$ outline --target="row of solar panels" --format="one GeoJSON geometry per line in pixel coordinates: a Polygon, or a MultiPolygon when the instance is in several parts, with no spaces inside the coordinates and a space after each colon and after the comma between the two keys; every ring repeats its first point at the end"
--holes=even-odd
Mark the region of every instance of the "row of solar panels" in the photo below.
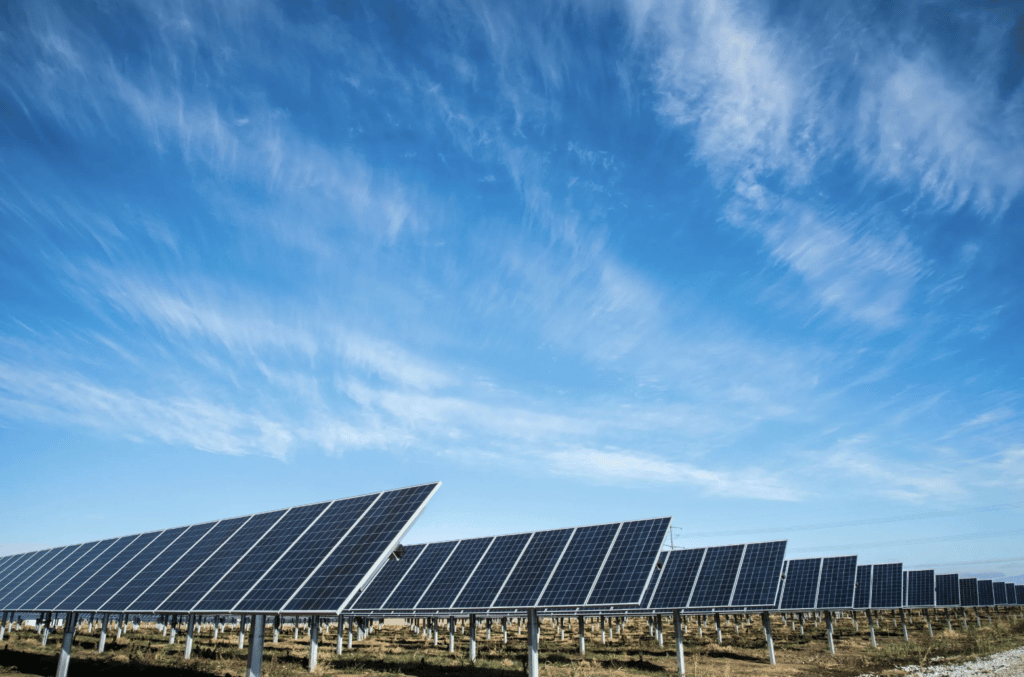
{"type": "Polygon", "coordinates": [[[0,611],[156,612],[179,613],[336,613],[382,564],[440,484],[435,483],[183,527],[9,556],[0,559],[0,611]]]}

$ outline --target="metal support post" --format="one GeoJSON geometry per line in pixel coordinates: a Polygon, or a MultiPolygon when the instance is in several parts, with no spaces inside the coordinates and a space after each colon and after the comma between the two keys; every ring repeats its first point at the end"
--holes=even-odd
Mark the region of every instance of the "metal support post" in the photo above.
{"type": "Polygon", "coordinates": [[[601,639],[602,645],[606,644],[606,636],[605,621],[605,617],[601,616],[599,621],[600,625],[601,635],[601,639]]]}
{"type": "Polygon", "coordinates": [[[238,643],[238,647],[240,650],[244,648],[245,628],[246,626],[246,620],[245,616],[239,616],[239,624],[238,643]]]}
{"type": "Polygon", "coordinates": [[[309,622],[309,655],[308,662],[309,672],[314,672],[317,666],[318,652],[319,628],[319,619],[316,617],[312,617],[309,622]]]}
{"type": "Polygon", "coordinates": [[[508,638],[507,617],[501,617],[501,625],[503,637],[503,644],[508,645],[508,638]]]}
{"type": "Polygon", "coordinates": [[[904,609],[900,607],[899,612],[905,641],[909,642],[909,638],[904,609]]]}
{"type": "Polygon", "coordinates": [[[857,612],[852,610],[851,615],[855,628],[855,632],[859,632],[859,625],[857,617],[857,612]]]}
{"type": "Polygon", "coordinates": [[[489,641],[491,638],[492,622],[492,618],[486,618],[486,634],[485,638],[489,641]]]}
{"type": "Polygon", "coordinates": [[[194,629],[196,620],[194,614],[188,614],[187,619],[186,642],[185,641],[184,660],[190,660],[192,651],[194,635],[194,629]]]}
{"type": "Polygon", "coordinates": [[[804,637],[804,615],[801,611],[798,615],[800,626],[800,635],[804,637]]]}
{"type": "Polygon", "coordinates": [[[337,618],[336,655],[342,655],[344,642],[344,616],[340,615],[337,618]]]}
{"type": "Polygon", "coordinates": [[[873,648],[877,648],[876,638],[875,636],[874,625],[870,609],[866,609],[865,612],[870,633],[871,644],[873,648]]]}
{"type": "Polygon", "coordinates": [[[933,631],[932,624],[928,608],[923,610],[923,611],[930,637],[934,637],[934,633],[933,631]]]}
{"type": "Polygon", "coordinates": [[[762,620],[766,637],[770,663],[772,665],[776,664],[771,627],[770,617],[769,612],[766,610],[762,612],[762,620]]]}
{"type": "Polygon", "coordinates": [[[682,625],[679,610],[673,610],[673,621],[676,645],[677,661],[680,677],[685,677],[685,663],[683,647],[683,640],[682,625]]]}
{"type": "Polygon", "coordinates": [[[433,643],[436,648],[439,643],[439,623],[436,617],[431,620],[433,639],[433,643]]]}
{"type": "MultiPolygon", "coordinates": [[[[273,621],[273,643],[276,644],[279,642],[279,636],[281,623],[281,619],[280,615],[275,615],[273,621]]],[[[216,624],[215,629],[214,637],[216,638],[216,624]]]]}
{"type": "Polygon", "coordinates": [[[42,632],[41,644],[43,646],[47,645],[50,632],[51,615],[49,612],[42,615],[40,620],[37,624],[37,633],[42,632]]]}
{"type": "Polygon", "coordinates": [[[477,629],[477,622],[475,614],[470,614],[469,621],[469,658],[470,662],[475,664],[477,649],[476,643],[477,629]]]}
{"type": "Polygon", "coordinates": [[[540,624],[538,614],[536,608],[531,608],[527,610],[528,616],[527,630],[528,634],[528,677],[539,677],[539,646],[540,624]]]}
{"type": "Polygon", "coordinates": [[[68,612],[65,623],[63,641],[57,665],[56,677],[67,677],[74,635],[76,630],[77,616],[74,612],[68,612]]]}
{"type": "Polygon", "coordinates": [[[251,623],[251,632],[245,677],[261,677],[262,656],[264,640],[265,620],[265,616],[261,614],[253,615],[251,623]]]}
{"type": "Polygon", "coordinates": [[[169,645],[172,645],[176,643],[177,625],[177,617],[172,615],[170,622],[169,645]]]}
{"type": "Polygon", "coordinates": [[[720,614],[716,611],[714,615],[714,620],[716,629],[717,637],[717,642],[720,646],[722,643],[722,635],[720,618],[720,614]]]}
{"type": "Polygon", "coordinates": [[[585,618],[581,615],[577,617],[578,623],[578,636],[579,652],[581,656],[585,655],[586,646],[585,633],[585,618]]]}
{"type": "Polygon", "coordinates": [[[830,653],[831,655],[835,656],[835,650],[833,634],[833,620],[831,610],[826,610],[825,613],[826,627],[826,631],[830,653]]]}
{"type": "Polygon", "coordinates": [[[449,653],[454,655],[455,651],[455,621],[454,617],[449,617],[448,622],[449,648],[449,653]]]}

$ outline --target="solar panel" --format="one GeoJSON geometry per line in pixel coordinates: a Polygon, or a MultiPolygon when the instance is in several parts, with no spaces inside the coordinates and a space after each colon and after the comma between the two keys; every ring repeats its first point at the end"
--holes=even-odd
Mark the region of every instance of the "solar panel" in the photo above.
{"type": "Polygon", "coordinates": [[[586,602],[587,606],[629,605],[637,603],[649,583],[657,556],[662,547],[670,519],[666,518],[659,520],[646,520],[624,523],[610,551],[586,602]]]}
{"type": "Polygon", "coordinates": [[[821,609],[837,609],[852,608],[854,600],[857,560],[857,556],[837,556],[823,559],[821,576],[819,584],[816,608],[821,609]]]}
{"type": "Polygon", "coordinates": [[[414,609],[421,596],[458,545],[458,541],[442,542],[424,545],[424,550],[409,572],[401,581],[387,600],[388,608],[405,609],[410,610],[414,609]]]}
{"type": "Polygon", "coordinates": [[[767,542],[747,544],[738,578],[729,604],[733,607],[769,607],[774,604],[780,583],[780,575],[785,553],[786,541],[767,542]]]}
{"type": "Polygon", "coordinates": [[[1017,604],[1024,604],[1024,585],[1015,585],[1015,592],[1016,600],[1017,604]]]}
{"type": "Polygon", "coordinates": [[[497,537],[455,601],[453,606],[466,609],[490,607],[500,589],[519,560],[533,534],[515,534],[497,537]]]}
{"type": "Polygon", "coordinates": [[[977,580],[978,594],[978,606],[990,606],[994,605],[994,601],[992,580],[977,580]]]}
{"type": "Polygon", "coordinates": [[[561,529],[534,533],[519,561],[510,574],[491,606],[505,608],[524,608],[534,606],[539,596],[575,529],[561,529]]]}
{"type": "Polygon", "coordinates": [[[18,555],[0,561],[0,610],[68,611],[246,613],[281,612],[285,602],[327,604],[303,610],[309,613],[337,613],[359,585],[377,570],[437,488],[437,483],[207,523],[18,555]]]}
{"type": "Polygon", "coordinates": [[[699,608],[714,608],[728,605],[734,583],[740,567],[743,545],[709,547],[688,606],[699,608]]]}
{"type": "Polygon", "coordinates": [[[871,597],[871,608],[882,609],[902,607],[902,581],[902,563],[891,563],[889,564],[877,564],[873,565],[871,597]]]}
{"type": "Polygon", "coordinates": [[[1007,600],[1007,605],[1015,605],[1019,603],[1024,600],[1018,600],[1016,596],[1016,589],[1014,584],[1007,583],[1005,587],[1007,600]]]}
{"type": "Polygon", "coordinates": [[[854,607],[858,609],[868,609],[871,605],[871,584],[873,565],[858,565],[856,572],[856,585],[855,592],[854,607]]]}
{"type": "Polygon", "coordinates": [[[905,572],[907,584],[906,599],[905,607],[931,607],[936,605],[936,584],[934,570],[916,570],[905,572]]]}
{"type": "Polygon", "coordinates": [[[433,609],[450,608],[469,577],[475,570],[481,558],[494,541],[493,537],[464,540],[458,542],[455,550],[418,600],[415,606],[419,608],[429,608],[433,609]]]}
{"type": "Polygon", "coordinates": [[[976,578],[959,578],[960,590],[961,606],[968,607],[978,606],[978,582],[976,578]]]}
{"type": "Polygon", "coordinates": [[[993,582],[993,599],[995,605],[1006,605],[1006,589],[1005,583],[999,582],[993,582]]]}
{"type": "Polygon", "coordinates": [[[651,580],[645,591],[640,607],[644,609],[650,609],[652,599],[657,590],[660,580],[669,552],[663,551],[659,553],[655,571],[652,576],[651,580]]]}
{"type": "Polygon", "coordinates": [[[953,607],[960,606],[960,593],[959,578],[958,574],[943,574],[936,576],[936,581],[935,585],[936,593],[936,606],[943,607],[953,607]]]}
{"type": "Polygon", "coordinates": [[[590,590],[621,524],[606,524],[576,529],[574,534],[535,606],[553,607],[564,606],[577,606],[585,604],[590,590]]]}
{"type": "Polygon", "coordinates": [[[682,609],[687,607],[695,583],[706,553],[707,548],[674,550],[667,553],[655,591],[649,604],[650,609],[682,609]]]}
{"type": "Polygon", "coordinates": [[[807,559],[791,560],[787,563],[779,608],[789,610],[812,609],[816,608],[815,604],[822,564],[822,558],[811,558],[807,559]]]}
{"type": "Polygon", "coordinates": [[[403,548],[403,557],[396,559],[389,559],[377,575],[365,587],[363,591],[353,603],[351,608],[360,609],[377,609],[384,605],[395,589],[401,582],[428,546],[420,544],[403,548]]]}

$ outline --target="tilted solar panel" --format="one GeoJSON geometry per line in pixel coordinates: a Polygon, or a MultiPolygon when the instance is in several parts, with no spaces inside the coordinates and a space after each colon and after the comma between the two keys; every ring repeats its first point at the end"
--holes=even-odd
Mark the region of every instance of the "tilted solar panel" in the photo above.
{"type": "Polygon", "coordinates": [[[822,565],[822,558],[809,558],[807,559],[790,560],[787,564],[779,608],[789,610],[815,609],[815,605],[822,565]]]}
{"type": "Polygon", "coordinates": [[[858,565],[856,572],[856,582],[854,607],[858,609],[867,609],[871,607],[871,594],[873,565],[858,565]]]}
{"type": "Polygon", "coordinates": [[[736,578],[740,567],[744,546],[740,545],[709,547],[706,555],[688,606],[696,608],[712,608],[728,606],[736,578]]]}
{"type": "Polygon", "coordinates": [[[932,607],[936,605],[935,582],[934,570],[916,570],[905,572],[907,584],[906,601],[906,607],[932,607]]]}
{"type": "Polygon", "coordinates": [[[851,608],[854,603],[855,586],[857,566],[857,556],[839,556],[823,558],[821,576],[819,584],[816,608],[821,609],[838,609],[851,608]]]}
{"type": "Polygon", "coordinates": [[[491,606],[503,608],[524,608],[534,606],[539,596],[573,533],[575,529],[561,529],[535,533],[527,546],[520,559],[496,597],[491,606]]]}
{"type": "Polygon", "coordinates": [[[1016,597],[1016,592],[1015,585],[1011,583],[1007,583],[1005,587],[1006,596],[1006,600],[1008,605],[1015,605],[1019,603],[1016,597]]]}
{"type": "Polygon", "coordinates": [[[574,534],[535,606],[555,607],[560,606],[579,606],[585,604],[592,585],[603,564],[612,543],[621,527],[621,523],[609,524],[578,528],[574,534]]]}
{"type": "Polygon", "coordinates": [[[404,553],[400,559],[389,559],[374,578],[365,586],[363,591],[353,603],[351,608],[360,609],[377,609],[386,603],[388,598],[412,568],[426,549],[426,545],[420,544],[404,548],[404,553]]]}
{"type": "Polygon", "coordinates": [[[739,574],[730,603],[730,607],[773,607],[781,581],[780,576],[785,553],[786,540],[747,544],[739,574]]]}
{"type": "Polygon", "coordinates": [[[625,605],[637,603],[648,585],[654,571],[652,567],[664,542],[670,519],[665,518],[658,520],[646,520],[624,523],[608,555],[585,603],[590,606],[625,605]]]}
{"type": "Polygon", "coordinates": [[[645,590],[643,598],[640,607],[644,609],[650,609],[652,599],[657,590],[660,580],[669,552],[663,550],[659,555],[655,570],[649,584],[645,590]]]}
{"type": "Polygon", "coordinates": [[[1019,605],[1024,604],[1024,585],[1014,585],[1015,590],[1016,602],[1019,605]]]}
{"type": "Polygon", "coordinates": [[[453,607],[469,609],[490,607],[499,591],[513,570],[531,540],[532,534],[526,533],[496,537],[493,544],[484,556],[455,601],[453,607]]]}
{"type": "Polygon", "coordinates": [[[960,597],[959,574],[943,574],[936,576],[936,606],[941,607],[953,607],[960,606],[960,597]]]}
{"type": "Polygon", "coordinates": [[[993,582],[993,596],[994,604],[998,606],[1002,606],[1006,604],[1006,595],[1005,584],[1001,582],[993,582]]]}
{"type": "Polygon", "coordinates": [[[699,572],[708,548],[696,548],[671,551],[667,553],[654,593],[648,607],[654,609],[682,609],[687,607],[699,572]]]}
{"type": "Polygon", "coordinates": [[[903,580],[902,569],[902,563],[892,563],[888,564],[873,564],[871,595],[871,608],[879,609],[898,608],[902,607],[902,584],[903,580]]]}
{"type": "Polygon", "coordinates": [[[0,610],[208,613],[276,613],[287,604],[308,613],[337,613],[382,563],[439,485],[437,483],[196,525],[29,553],[1,561],[4,574],[0,579],[0,610]]]}
{"type": "Polygon", "coordinates": [[[494,541],[494,536],[460,541],[456,549],[420,597],[415,606],[417,608],[450,608],[470,576],[476,569],[479,562],[494,541]]]}
{"type": "Polygon", "coordinates": [[[978,606],[978,582],[976,578],[959,578],[960,590],[961,606],[968,607],[978,606]]]}
{"type": "Polygon", "coordinates": [[[977,581],[978,595],[978,606],[990,606],[994,605],[993,585],[991,580],[986,579],[977,581]]]}

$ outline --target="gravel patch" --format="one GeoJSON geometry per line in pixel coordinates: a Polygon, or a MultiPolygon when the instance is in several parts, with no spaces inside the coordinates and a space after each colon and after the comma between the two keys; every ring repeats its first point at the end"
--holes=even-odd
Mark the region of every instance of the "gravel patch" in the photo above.
{"type": "MultiPolygon", "coordinates": [[[[973,677],[987,675],[1002,677],[1024,677],[1024,647],[1021,647],[957,665],[922,666],[918,665],[906,666],[900,669],[908,675],[927,677],[973,677]]],[[[869,673],[859,677],[877,677],[869,673]]]]}

